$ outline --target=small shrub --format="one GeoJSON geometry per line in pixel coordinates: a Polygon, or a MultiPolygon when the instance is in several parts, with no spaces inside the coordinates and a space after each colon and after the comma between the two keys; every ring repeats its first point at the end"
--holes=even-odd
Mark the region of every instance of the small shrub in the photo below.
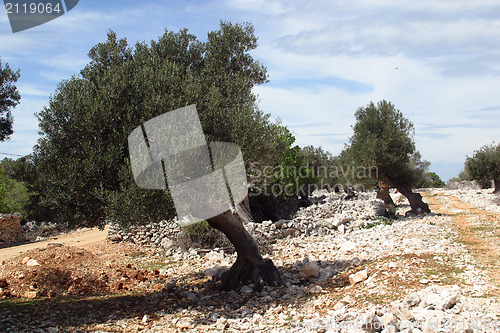
{"type": "Polygon", "coordinates": [[[367,223],[361,226],[364,229],[370,229],[379,225],[392,225],[394,222],[395,218],[379,217],[377,220],[372,223],[367,223]]]}
{"type": "Polygon", "coordinates": [[[226,236],[218,230],[211,227],[206,220],[184,227],[177,237],[177,246],[185,250],[192,248],[212,248],[216,247],[223,248],[233,248],[226,236]]]}
{"type": "Polygon", "coordinates": [[[25,207],[29,200],[29,192],[27,186],[22,182],[11,179],[5,175],[5,170],[2,168],[0,168],[0,213],[25,213],[25,207]]]}

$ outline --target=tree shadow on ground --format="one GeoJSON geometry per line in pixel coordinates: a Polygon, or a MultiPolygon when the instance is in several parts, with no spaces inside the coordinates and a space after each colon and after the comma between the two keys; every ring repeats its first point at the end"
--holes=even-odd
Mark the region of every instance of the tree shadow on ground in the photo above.
{"type": "Polygon", "coordinates": [[[284,277],[284,284],[273,288],[266,288],[260,293],[244,293],[232,291],[221,291],[217,282],[211,281],[201,272],[184,275],[175,280],[156,281],[163,285],[163,289],[156,292],[144,292],[86,296],[79,296],[36,299],[0,299],[0,331],[28,332],[35,328],[56,327],[63,331],[79,331],[86,326],[99,324],[112,323],[122,320],[135,319],[134,323],[148,328],[148,324],[142,324],[141,318],[146,314],[150,323],[165,315],[172,315],[180,317],[192,316],[193,325],[212,325],[217,316],[222,316],[228,319],[249,316],[257,313],[262,315],[269,309],[278,305],[285,306],[292,304],[296,306],[308,301],[311,296],[310,289],[318,284],[327,292],[333,293],[337,290],[348,285],[348,273],[364,263],[354,260],[336,260],[332,262],[321,261],[322,271],[329,269],[331,276],[320,276],[314,280],[297,279],[297,274],[303,267],[302,261],[279,268],[284,277]]]}

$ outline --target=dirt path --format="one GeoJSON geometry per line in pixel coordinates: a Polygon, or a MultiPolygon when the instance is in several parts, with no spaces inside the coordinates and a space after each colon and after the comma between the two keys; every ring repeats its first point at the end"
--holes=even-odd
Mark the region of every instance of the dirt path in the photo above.
{"type": "Polygon", "coordinates": [[[435,194],[429,193],[424,193],[425,199],[429,204],[432,211],[438,213],[450,216],[453,222],[452,227],[457,231],[460,236],[460,240],[474,256],[485,270],[491,281],[497,287],[497,291],[500,292],[500,219],[496,214],[479,209],[461,201],[456,197],[440,192],[435,194]]]}
{"type": "Polygon", "coordinates": [[[0,263],[4,260],[17,255],[23,252],[37,248],[46,247],[50,243],[59,243],[71,246],[79,246],[79,247],[93,244],[101,242],[105,240],[107,235],[107,226],[103,231],[96,228],[79,231],[69,234],[53,237],[43,241],[31,243],[0,249],[0,263]]]}

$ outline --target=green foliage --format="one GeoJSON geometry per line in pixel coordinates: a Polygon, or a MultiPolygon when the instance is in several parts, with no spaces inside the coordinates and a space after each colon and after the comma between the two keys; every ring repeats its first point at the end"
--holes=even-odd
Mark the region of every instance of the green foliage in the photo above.
{"type": "Polygon", "coordinates": [[[204,220],[197,223],[190,225],[186,226],[184,229],[187,235],[192,236],[196,236],[205,232],[210,227],[207,221],[204,220]]]}
{"type": "Polygon", "coordinates": [[[269,202],[273,202],[277,198],[281,198],[306,196],[319,185],[319,177],[315,175],[313,167],[309,163],[309,158],[299,146],[293,145],[295,138],[291,132],[284,126],[279,126],[279,134],[277,138],[277,148],[273,156],[274,160],[268,161],[268,164],[260,163],[254,163],[249,167],[250,172],[249,177],[251,184],[251,196],[264,195],[268,196],[269,202]]]}
{"type": "Polygon", "coordinates": [[[5,171],[4,176],[8,179],[20,185],[20,193],[17,197],[21,198],[22,204],[17,205],[17,211],[22,211],[27,218],[33,218],[33,208],[37,208],[36,202],[40,199],[37,191],[38,185],[36,174],[32,162],[32,155],[27,155],[29,156],[22,157],[15,160],[8,158],[4,158],[0,163],[0,167],[5,171]],[[28,196],[28,200],[25,200],[24,189],[25,189],[28,196]]]}
{"type": "Polygon", "coordinates": [[[314,147],[311,145],[301,148],[300,155],[307,161],[307,165],[311,170],[312,176],[318,186],[319,187],[323,187],[332,188],[337,184],[339,179],[337,170],[336,159],[330,152],[324,150],[320,147],[314,147]]]}
{"type": "Polygon", "coordinates": [[[465,169],[463,170],[459,173],[459,174],[457,178],[458,181],[472,181],[472,180],[468,174],[467,173],[465,169]]]}
{"type": "Polygon", "coordinates": [[[5,170],[0,167],[0,213],[25,213],[25,207],[29,199],[29,195],[27,186],[22,182],[17,181],[10,178],[5,174],[5,170]]]}
{"type": "Polygon", "coordinates": [[[176,245],[186,250],[190,248],[202,248],[225,247],[230,246],[230,243],[226,237],[220,231],[210,227],[207,221],[200,221],[200,222],[184,227],[180,234],[178,236],[176,241],[176,245]]]}
{"type": "MultiPolygon", "coordinates": [[[[284,145],[289,147],[283,153],[283,157],[278,169],[280,172],[276,173],[276,177],[272,180],[274,184],[281,184],[285,190],[280,194],[284,195],[295,195],[306,189],[308,184],[314,184],[316,179],[313,174],[313,171],[308,164],[307,158],[303,155],[299,146],[292,146],[296,139],[288,129],[284,128],[284,133],[280,136],[280,140],[284,145]]],[[[307,196],[310,193],[299,193],[307,196]]]]}
{"type": "Polygon", "coordinates": [[[173,214],[173,203],[163,192],[139,189],[133,181],[128,159],[127,137],[132,130],[147,120],[171,110],[192,104],[196,105],[207,141],[233,142],[239,145],[246,161],[258,161],[275,165],[281,162],[282,155],[289,147],[281,142],[282,128],[259,110],[251,88],[267,81],[266,69],[248,54],[258,45],[251,24],[235,24],[221,22],[220,29],[209,33],[207,42],[201,42],[185,29],[176,33],[167,31],[156,41],[137,43],[131,48],[125,39],[118,39],[115,33],[110,31],[106,42],[97,44],[89,52],[90,62],[79,75],[61,82],[46,108],[38,114],[42,136],[35,151],[36,168],[45,178],[40,204],[43,211],[50,211],[54,222],[76,225],[103,225],[108,218],[120,223],[143,223],[168,217],[173,214]]]}
{"type": "MultiPolygon", "coordinates": [[[[372,101],[365,107],[359,108],[355,114],[356,123],[353,127],[354,132],[349,143],[342,152],[340,158],[343,164],[352,167],[363,166],[369,169],[377,169],[372,175],[376,174],[378,179],[395,186],[414,186],[421,181],[429,165],[427,161],[422,160],[421,155],[416,149],[413,137],[414,133],[414,126],[392,103],[382,100],[375,105],[372,101]]],[[[368,178],[363,180],[367,182],[368,178]]]]}
{"type": "Polygon", "coordinates": [[[4,141],[10,138],[13,133],[13,127],[12,129],[13,119],[11,109],[20,103],[21,96],[15,85],[20,76],[19,70],[14,72],[7,63],[3,68],[0,57],[0,141],[4,141]]]}
{"type": "Polygon", "coordinates": [[[128,162],[123,165],[118,176],[121,181],[118,190],[109,190],[103,187],[99,190],[97,195],[106,203],[104,210],[107,220],[120,224],[125,227],[147,221],[158,221],[175,215],[171,198],[162,190],[150,190],[141,188],[135,185],[133,178],[130,172],[130,166],[128,162]]]}
{"type": "Polygon", "coordinates": [[[440,179],[439,175],[438,175],[434,172],[427,172],[424,179],[417,185],[417,187],[422,188],[441,188],[445,186],[445,182],[440,179]]]}
{"type": "Polygon", "coordinates": [[[476,180],[483,188],[487,188],[491,186],[491,181],[495,181],[495,191],[497,191],[500,180],[500,144],[496,145],[493,142],[492,144],[483,146],[479,150],[475,151],[473,157],[467,157],[464,170],[468,178],[472,180],[476,180]]]}

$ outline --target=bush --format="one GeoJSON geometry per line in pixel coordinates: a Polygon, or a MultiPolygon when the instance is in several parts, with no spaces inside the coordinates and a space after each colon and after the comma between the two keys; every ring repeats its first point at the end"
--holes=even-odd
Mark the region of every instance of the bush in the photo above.
{"type": "Polygon", "coordinates": [[[5,175],[5,170],[2,168],[0,168],[0,213],[8,214],[11,213],[25,213],[25,207],[29,200],[29,194],[27,186],[22,182],[17,181],[10,178],[5,175]]]}
{"type": "Polygon", "coordinates": [[[204,249],[217,247],[222,248],[228,247],[233,248],[228,240],[223,233],[218,230],[213,228],[209,225],[207,221],[202,221],[195,224],[189,225],[183,228],[183,229],[177,238],[177,245],[184,250],[191,248],[204,248],[204,249]]]}
{"type": "Polygon", "coordinates": [[[24,206],[25,218],[33,221],[49,221],[51,216],[53,215],[51,211],[40,207],[40,202],[43,197],[41,193],[47,186],[46,178],[42,172],[35,166],[36,160],[34,155],[31,154],[14,160],[9,158],[4,158],[0,163],[0,168],[5,169],[5,176],[10,179],[23,184],[26,186],[29,196],[29,200],[24,206]]]}

